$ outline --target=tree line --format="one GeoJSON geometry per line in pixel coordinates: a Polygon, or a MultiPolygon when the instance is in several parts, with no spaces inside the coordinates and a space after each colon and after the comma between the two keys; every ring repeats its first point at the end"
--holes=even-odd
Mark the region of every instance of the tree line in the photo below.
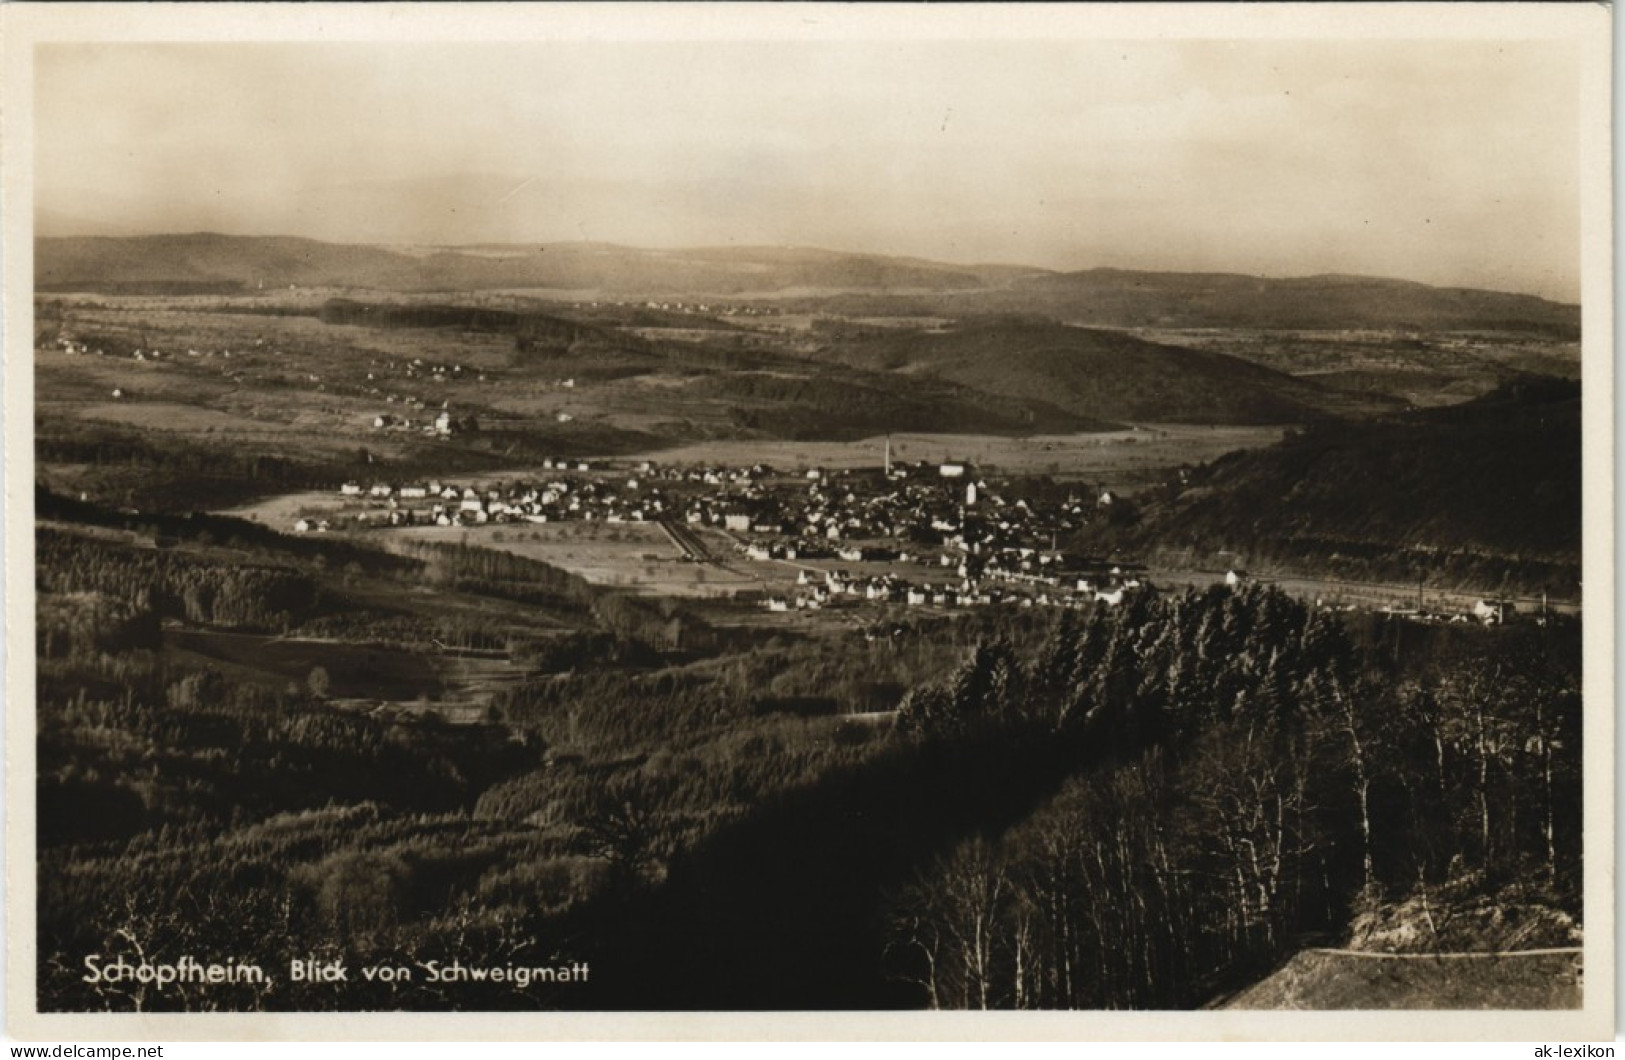
{"type": "Polygon", "coordinates": [[[1144,602],[1113,619],[1066,624],[1030,662],[986,644],[944,681],[911,691],[900,715],[927,740],[1010,739],[1034,724],[1074,741],[1091,766],[1074,773],[1051,803],[1002,836],[970,836],[898,893],[891,911],[891,966],[934,1007],[1178,1008],[1194,1006],[1263,972],[1313,933],[1336,938],[1359,910],[1405,898],[1466,891],[1480,897],[1533,888],[1551,907],[1578,913],[1581,862],[1580,709],[1577,675],[1554,667],[1538,635],[1488,644],[1477,657],[1428,673],[1387,680],[1365,669],[1337,622],[1271,590],[1217,591],[1144,602]]]}

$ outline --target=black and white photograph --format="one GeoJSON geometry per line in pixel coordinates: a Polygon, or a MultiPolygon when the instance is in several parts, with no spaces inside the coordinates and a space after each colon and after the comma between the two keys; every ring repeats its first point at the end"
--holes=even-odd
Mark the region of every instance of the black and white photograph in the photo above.
{"type": "Polygon", "coordinates": [[[553,1015],[850,1014],[831,1034],[886,1037],[889,1017],[996,1013],[984,1036],[1090,1037],[1103,1015],[1181,1014],[1177,1036],[1311,1037],[1336,1012],[1339,1038],[1613,1037],[1612,331],[1608,7],[1552,5],[301,5],[7,5],[5,136],[8,926],[10,1016],[31,1025],[187,1037],[190,1019],[352,1015],[370,1036],[433,1034],[424,1014],[553,1015]]]}

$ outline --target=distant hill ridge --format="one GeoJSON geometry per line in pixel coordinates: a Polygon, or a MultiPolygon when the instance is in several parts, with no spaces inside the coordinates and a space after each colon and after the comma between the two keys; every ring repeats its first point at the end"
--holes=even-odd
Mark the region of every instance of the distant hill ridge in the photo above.
{"type": "Polygon", "coordinates": [[[1550,332],[1570,339],[1579,335],[1579,308],[1527,295],[1453,287],[1438,287],[1407,280],[1335,274],[1276,279],[1228,273],[1148,272],[1098,269],[1021,278],[1011,285],[1012,311],[1062,306],[1081,319],[1127,326],[1199,323],[1206,326],[1258,326],[1262,318],[1282,328],[1386,326],[1422,330],[1477,328],[1550,332]]]}
{"type": "Polygon", "coordinates": [[[595,289],[621,294],[764,294],[787,289],[956,290],[980,287],[1010,274],[1010,267],[991,267],[986,278],[973,267],[801,248],[717,248],[650,250],[597,243],[497,246],[395,248],[327,243],[295,237],[254,237],[193,233],[184,235],[44,238],[36,240],[36,285],[45,290],[82,285],[95,289],[151,281],[236,281],[247,287],[328,286],[404,291],[430,291],[511,288],[595,289]]]}
{"type": "Polygon", "coordinates": [[[164,282],[240,283],[245,287],[327,286],[399,291],[430,291],[523,288],[601,291],[609,295],[751,296],[787,293],[834,300],[830,306],[861,312],[921,312],[954,315],[1020,313],[1104,326],[1209,326],[1519,330],[1574,338],[1579,330],[1579,308],[1530,296],[1371,277],[1329,275],[1276,279],[1230,273],[1145,272],[1105,268],[1066,273],[1011,265],[962,265],[804,247],[705,247],[656,250],[592,243],[393,247],[329,243],[296,237],[238,236],[201,232],[175,235],[41,237],[36,240],[36,284],[40,290],[102,290],[164,282]]]}

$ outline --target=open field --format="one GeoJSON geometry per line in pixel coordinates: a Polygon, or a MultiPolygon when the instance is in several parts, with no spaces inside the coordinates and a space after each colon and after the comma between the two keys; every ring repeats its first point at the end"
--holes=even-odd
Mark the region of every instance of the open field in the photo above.
{"type": "MultiPolygon", "coordinates": [[[[1121,490],[1143,482],[1147,473],[1209,461],[1236,449],[1264,447],[1279,440],[1284,428],[1272,426],[1201,426],[1170,424],[1147,424],[1125,431],[1023,437],[902,433],[891,435],[893,462],[969,461],[982,468],[1009,474],[1046,474],[1058,477],[1097,480],[1121,490]]],[[[884,462],[884,436],[847,442],[754,441],[714,441],[631,455],[630,459],[650,459],[664,464],[724,466],[746,466],[760,462],[784,469],[878,467],[884,462]]]]}
{"type": "Polygon", "coordinates": [[[221,514],[261,523],[273,529],[283,532],[289,531],[297,519],[307,513],[341,511],[346,500],[334,491],[310,491],[276,496],[221,511],[221,514]]]}
{"type": "Polygon", "coordinates": [[[195,656],[217,665],[222,664],[253,671],[268,679],[280,678],[301,686],[314,668],[321,667],[328,672],[331,692],[334,696],[408,700],[418,697],[440,698],[446,690],[433,658],[422,654],[336,640],[279,637],[213,630],[176,630],[165,633],[165,647],[182,657],[195,656]]]}
{"type": "Polygon", "coordinates": [[[180,664],[204,666],[237,680],[277,687],[305,688],[312,672],[319,668],[327,674],[327,692],[334,706],[365,710],[382,704],[411,713],[432,709],[445,720],[467,723],[480,720],[499,695],[524,680],[526,673],[505,657],[490,653],[451,652],[431,654],[343,640],[270,636],[223,631],[173,629],[164,634],[165,651],[180,664]]]}
{"type": "MultiPolygon", "coordinates": [[[[146,430],[175,431],[228,431],[242,434],[246,425],[242,419],[227,412],[184,404],[164,402],[120,402],[88,404],[78,412],[81,418],[137,427],[146,430]]],[[[266,424],[262,429],[273,432],[282,428],[266,424]]]]}
{"type": "MultiPolygon", "coordinates": [[[[759,580],[737,572],[744,564],[731,562],[727,568],[685,561],[666,535],[653,523],[610,523],[595,521],[467,527],[414,527],[378,532],[400,534],[432,541],[452,542],[503,551],[552,564],[600,585],[628,588],[658,595],[701,597],[725,595],[761,587],[759,580]]],[[[719,554],[729,555],[730,547],[725,542],[714,546],[719,554]]]]}
{"type": "Polygon", "coordinates": [[[287,457],[352,457],[360,445],[388,455],[415,441],[370,429],[377,402],[354,393],[343,392],[287,370],[250,359],[143,362],[124,357],[63,356],[46,352],[36,358],[36,422],[41,436],[75,437],[84,430],[97,425],[210,446],[251,448],[254,452],[287,457]]]}

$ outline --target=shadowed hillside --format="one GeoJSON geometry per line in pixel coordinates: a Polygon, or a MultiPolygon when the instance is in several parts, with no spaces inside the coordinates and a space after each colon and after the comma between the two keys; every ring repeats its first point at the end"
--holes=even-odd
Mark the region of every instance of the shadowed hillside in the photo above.
{"type": "Polygon", "coordinates": [[[747,427],[771,427],[776,436],[792,438],[863,437],[886,431],[1013,434],[1056,433],[1114,429],[1113,424],[1074,415],[1042,400],[1001,399],[936,381],[897,385],[885,377],[846,373],[809,376],[744,372],[704,377],[687,386],[686,393],[720,399],[737,408],[740,424],[747,427]]]}
{"type": "Polygon", "coordinates": [[[1469,403],[1370,422],[1318,424],[1267,449],[1229,455],[1191,475],[1185,487],[1170,487],[1170,497],[1147,504],[1141,523],[1120,531],[1121,544],[1146,549],[1189,549],[1201,555],[1227,549],[1256,566],[1321,566],[1351,576],[1360,572],[1413,581],[1417,570],[1492,584],[1503,576],[1532,589],[1577,592],[1580,549],[1581,455],[1579,386],[1570,382],[1531,377],[1469,403]]]}
{"type": "Polygon", "coordinates": [[[944,333],[914,333],[886,337],[832,349],[827,355],[856,366],[937,376],[972,388],[1019,399],[1048,401],[1074,414],[1098,419],[1237,424],[1306,422],[1330,415],[1369,413],[1398,405],[1387,399],[1338,393],[1231,356],[1144,341],[1119,333],[1041,323],[986,323],[944,333]]]}

